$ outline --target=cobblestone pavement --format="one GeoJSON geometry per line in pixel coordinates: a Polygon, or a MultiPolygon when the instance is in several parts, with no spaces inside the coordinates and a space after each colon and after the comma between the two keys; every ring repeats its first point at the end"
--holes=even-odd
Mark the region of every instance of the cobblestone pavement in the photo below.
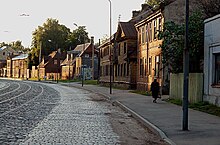
{"type": "Polygon", "coordinates": [[[26,138],[29,133],[35,126],[44,119],[57,104],[60,99],[59,93],[55,90],[47,86],[41,84],[28,82],[16,81],[4,80],[0,80],[0,138],[0,145],[14,145],[18,144],[26,138]]]}
{"type": "MultiPolygon", "coordinates": [[[[22,144],[56,144],[56,145],[72,144],[76,145],[77,144],[100,144],[102,145],[107,144],[111,144],[115,145],[115,144],[119,143],[119,136],[113,132],[112,128],[107,115],[110,111],[106,106],[101,104],[97,102],[92,101],[89,97],[91,95],[96,95],[86,91],[74,88],[70,88],[62,86],[56,88],[61,94],[61,99],[58,106],[56,106],[46,118],[34,128],[26,139],[22,144]]],[[[56,85],[53,86],[56,87],[56,85]]]]}

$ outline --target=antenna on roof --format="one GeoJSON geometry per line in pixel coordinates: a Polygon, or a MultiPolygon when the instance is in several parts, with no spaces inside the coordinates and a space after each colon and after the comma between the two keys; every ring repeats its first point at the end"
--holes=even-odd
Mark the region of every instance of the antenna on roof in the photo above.
{"type": "Polygon", "coordinates": [[[120,22],[121,14],[119,14],[118,19],[118,24],[120,22]]]}

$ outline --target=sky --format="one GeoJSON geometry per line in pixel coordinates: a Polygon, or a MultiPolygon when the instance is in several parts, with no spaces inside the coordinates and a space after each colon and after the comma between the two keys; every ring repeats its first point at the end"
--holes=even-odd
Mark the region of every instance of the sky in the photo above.
{"type": "MultiPolygon", "coordinates": [[[[73,24],[75,23],[79,26],[86,26],[87,32],[89,33],[89,37],[94,36],[96,42],[100,39],[106,34],[109,36],[109,1],[107,0],[5,0],[1,1],[0,16],[1,19],[0,24],[0,42],[4,42],[8,43],[13,41],[20,40],[25,47],[30,47],[32,38],[32,33],[38,26],[42,26],[43,23],[46,22],[47,18],[51,18],[58,19],[60,24],[63,24],[72,30],[78,28],[73,24]],[[28,15],[30,16],[21,16],[22,14],[28,15]]],[[[117,23],[120,15],[120,21],[127,22],[132,16],[132,10],[141,10],[141,5],[146,0],[111,0],[112,4],[112,34],[116,31],[117,27],[117,23]]]]}

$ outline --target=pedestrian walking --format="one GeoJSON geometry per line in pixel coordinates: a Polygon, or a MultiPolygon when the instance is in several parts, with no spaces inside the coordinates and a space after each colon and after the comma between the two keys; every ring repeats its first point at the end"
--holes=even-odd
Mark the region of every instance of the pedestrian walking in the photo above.
{"type": "Polygon", "coordinates": [[[154,97],[153,103],[156,103],[156,101],[159,96],[158,97],[159,93],[159,83],[158,83],[156,78],[154,78],[154,80],[151,84],[151,90],[153,99],[154,97]]]}

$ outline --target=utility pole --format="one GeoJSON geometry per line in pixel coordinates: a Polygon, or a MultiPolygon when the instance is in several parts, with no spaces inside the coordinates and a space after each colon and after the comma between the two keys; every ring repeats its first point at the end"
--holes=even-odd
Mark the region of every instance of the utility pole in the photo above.
{"type": "Polygon", "coordinates": [[[95,71],[94,66],[94,37],[92,35],[91,39],[92,51],[92,80],[94,80],[94,69],[95,71]]]}
{"type": "Polygon", "coordinates": [[[109,44],[109,50],[110,58],[109,56],[110,66],[110,94],[112,94],[112,54],[111,45],[111,41],[112,33],[111,35],[112,31],[112,11],[111,0],[107,0],[109,1],[109,11],[110,23],[109,21],[110,25],[109,23],[110,28],[110,32],[108,33],[110,33],[109,44]]]}
{"type": "Polygon", "coordinates": [[[40,48],[39,53],[39,59],[38,72],[38,81],[40,81],[40,70],[41,56],[41,52],[42,42],[40,40],[40,46],[39,50],[40,48]]]}
{"type": "Polygon", "coordinates": [[[185,30],[185,41],[184,58],[184,82],[183,99],[183,124],[182,129],[183,131],[187,131],[188,129],[188,90],[189,74],[189,35],[188,37],[189,33],[188,27],[189,19],[189,0],[185,0],[186,9],[186,13],[185,24],[186,25],[185,30]]]}
{"type": "MultiPolygon", "coordinates": [[[[71,56],[69,56],[71,53],[67,54],[68,56],[69,67],[69,72],[68,70],[69,74],[69,84],[70,82],[70,66],[71,60],[71,56]],[[70,58],[69,59],[69,57],[70,57],[70,58]]],[[[71,47],[70,46],[70,50],[69,53],[71,51],[71,47]]]]}

